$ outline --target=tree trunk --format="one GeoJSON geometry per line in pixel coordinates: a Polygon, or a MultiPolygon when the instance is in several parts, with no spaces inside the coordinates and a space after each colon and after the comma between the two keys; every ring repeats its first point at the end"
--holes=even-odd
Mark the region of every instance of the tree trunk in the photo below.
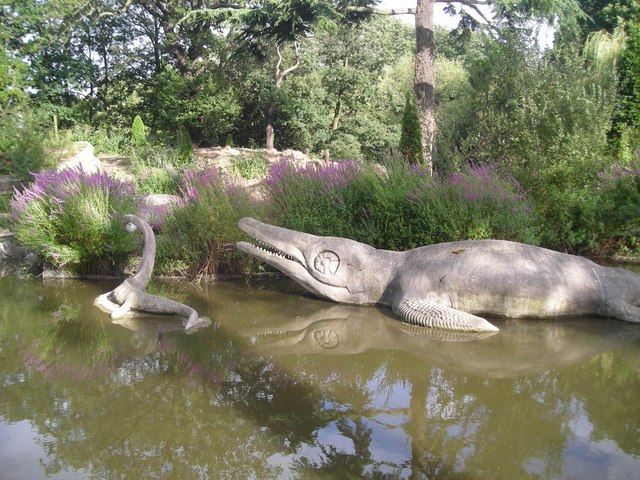
{"type": "Polygon", "coordinates": [[[266,116],[266,150],[274,150],[274,130],[273,125],[275,113],[276,105],[273,99],[269,104],[267,109],[266,116]]]}
{"type": "MultiPolygon", "coordinates": [[[[280,89],[284,80],[285,76],[297,69],[299,65],[299,47],[296,41],[294,45],[296,57],[296,64],[284,70],[280,69],[283,59],[280,50],[279,45],[276,45],[276,50],[278,57],[278,61],[276,65],[275,80],[275,96],[280,89]]],[[[274,140],[275,136],[273,125],[277,106],[275,98],[272,98],[269,103],[265,117],[266,129],[266,148],[273,151],[275,142],[274,140]]]]}
{"type": "Polygon", "coordinates": [[[433,147],[433,142],[436,124],[435,119],[435,44],[433,27],[434,9],[434,0],[417,0],[415,20],[416,35],[415,78],[414,89],[416,98],[421,130],[424,166],[430,173],[433,169],[432,157],[433,147]]]}

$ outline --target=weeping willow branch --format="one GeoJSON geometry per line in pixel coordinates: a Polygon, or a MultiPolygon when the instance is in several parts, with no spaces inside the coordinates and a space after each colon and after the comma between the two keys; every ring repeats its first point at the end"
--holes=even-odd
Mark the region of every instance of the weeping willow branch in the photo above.
{"type": "Polygon", "coordinates": [[[609,76],[611,72],[615,72],[619,61],[626,46],[627,37],[625,31],[625,24],[617,26],[612,35],[604,30],[590,33],[583,47],[583,57],[590,65],[597,80],[602,80],[609,76]]]}

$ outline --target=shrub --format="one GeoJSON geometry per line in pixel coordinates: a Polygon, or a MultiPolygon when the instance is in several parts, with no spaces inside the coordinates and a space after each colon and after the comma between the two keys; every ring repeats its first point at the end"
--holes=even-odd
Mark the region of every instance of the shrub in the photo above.
{"type": "Polygon", "coordinates": [[[257,154],[253,154],[251,155],[239,157],[233,160],[232,171],[236,175],[246,179],[254,179],[263,177],[269,170],[269,164],[264,156],[257,154]]]}
{"type": "Polygon", "coordinates": [[[10,204],[9,197],[8,197],[4,195],[0,195],[0,213],[5,213],[10,211],[10,204]]]}
{"type": "Polygon", "coordinates": [[[132,144],[135,148],[139,148],[144,147],[147,143],[147,135],[146,128],[140,116],[136,115],[133,121],[131,129],[131,136],[132,144]]]}
{"type": "Polygon", "coordinates": [[[215,168],[201,171],[189,171],[185,173],[181,190],[182,198],[180,206],[172,211],[165,219],[158,247],[158,268],[165,273],[178,273],[190,276],[236,273],[247,270],[252,259],[237,252],[230,246],[241,238],[241,233],[237,226],[238,220],[244,216],[257,216],[249,205],[247,196],[222,179],[215,168]]]}
{"type": "Polygon", "coordinates": [[[422,156],[422,146],[420,125],[418,116],[417,107],[409,94],[407,94],[402,122],[402,128],[399,148],[407,162],[410,164],[415,164],[420,163],[422,156]]]}
{"type": "Polygon", "coordinates": [[[169,194],[176,194],[179,192],[180,180],[180,173],[184,166],[184,161],[177,149],[158,146],[149,146],[144,148],[135,150],[131,156],[131,171],[137,180],[137,191],[142,194],[162,193],[169,194]]]}
{"type": "Polygon", "coordinates": [[[177,156],[181,163],[188,163],[192,159],[193,153],[193,146],[191,138],[188,132],[185,128],[181,128],[178,130],[177,141],[177,156]]]}
{"type": "Polygon", "coordinates": [[[48,137],[48,119],[43,115],[36,113],[14,111],[0,117],[0,158],[4,157],[2,169],[19,180],[25,181],[30,178],[30,172],[38,171],[45,168],[52,167],[54,163],[54,158],[51,154],[51,145],[53,140],[48,137]]]}
{"type": "Polygon", "coordinates": [[[272,210],[270,215],[276,223],[286,227],[319,235],[348,237],[383,249],[404,250],[434,243],[466,239],[501,238],[535,244],[539,242],[538,223],[527,195],[512,177],[499,175],[496,166],[470,167],[461,173],[441,178],[432,178],[418,166],[409,166],[395,160],[388,165],[386,175],[378,175],[373,168],[350,162],[325,166],[295,168],[284,160],[272,167],[266,183],[272,210]]]}
{"type": "Polygon", "coordinates": [[[88,125],[79,124],[74,126],[70,133],[72,141],[89,141],[94,147],[96,154],[129,155],[131,148],[131,136],[129,129],[112,127],[106,128],[94,128],[88,125]]]}
{"type": "Polygon", "coordinates": [[[416,209],[414,216],[418,225],[414,228],[419,234],[419,243],[427,244],[466,239],[503,239],[532,244],[539,244],[539,225],[531,203],[517,181],[511,177],[500,175],[496,165],[469,166],[461,173],[455,173],[441,179],[436,177],[424,179],[417,190],[410,194],[410,199],[416,209]]]}
{"type": "Polygon", "coordinates": [[[615,166],[601,176],[601,184],[600,201],[598,207],[598,219],[603,227],[603,238],[602,247],[605,253],[611,252],[627,254],[640,252],[640,192],[640,166],[625,167],[615,166]]]}
{"type": "Polygon", "coordinates": [[[295,167],[283,157],[278,163],[272,165],[265,182],[270,210],[275,222],[288,228],[307,232],[318,235],[330,235],[354,238],[352,234],[352,218],[350,208],[345,202],[344,191],[349,183],[356,175],[360,169],[354,161],[324,165],[310,165],[303,167],[295,167]]]}
{"type": "Polygon", "coordinates": [[[136,211],[136,205],[133,186],[110,178],[106,173],[86,173],[80,167],[61,171],[51,170],[34,174],[34,181],[21,192],[16,192],[11,202],[12,212],[16,222],[15,231],[17,239],[26,247],[35,251],[54,267],[84,273],[109,271],[121,261],[123,256],[134,248],[137,236],[130,235],[125,230],[120,219],[121,215],[136,211]]]}

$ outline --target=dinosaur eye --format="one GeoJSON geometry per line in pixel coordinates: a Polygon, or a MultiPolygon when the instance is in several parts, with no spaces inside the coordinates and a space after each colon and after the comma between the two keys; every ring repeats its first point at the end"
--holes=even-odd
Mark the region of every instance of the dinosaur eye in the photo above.
{"type": "Polygon", "coordinates": [[[314,268],[319,272],[326,275],[334,275],[338,269],[340,262],[338,255],[331,251],[323,251],[315,258],[314,263],[314,268]]]}

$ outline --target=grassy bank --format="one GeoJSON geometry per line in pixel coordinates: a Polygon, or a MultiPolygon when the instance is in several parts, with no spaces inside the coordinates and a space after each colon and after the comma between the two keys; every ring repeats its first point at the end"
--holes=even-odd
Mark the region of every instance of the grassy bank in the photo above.
{"type": "Polygon", "coordinates": [[[89,174],[77,169],[60,173],[50,170],[35,175],[32,183],[11,201],[16,236],[22,245],[34,250],[53,268],[82,273],[103,273],[114,270],[130,255],[140,252],[139,236],[127,233],[118,222],[119,215],[136,211],[143,196],[150,192],[176,194],[180,199],[175,207],[157,212],[155,224],[158,234],[157,273],[192,277],[226,274],[245,274],[259,271],[261,267],[229,246],[243,237],[236,224],[244,216],[252,216],[270,223],[319,235],[348,237],[383,249],[404,250],[427,244],[465,239],[499,238],[585,254],[637,255],[639,250],[640,171],[629,168],[615,168],[602,173],[589,189],[562,197],[562,205],[544,202],[509,173],[495,165],[472,165],[450,175],[431,177],[417,166],[409,166],[398,160],[390,160],[383,166],[359,162],[346,162],[298,167],[290,159],[284,158],[270,167],[262,182],[264,202],[253,201],[232,175],[222,175],[215,168],[195,169],[192,162],[182,162],[161,174],[160,167],[138,162],[137,182],[122,182],[104,174],[89,174]],[[566,223],[550,216],[560,208],[569,215],[566,223]],[[148,171],[156,172],[158,178],[149,177],[148,171]]]}

